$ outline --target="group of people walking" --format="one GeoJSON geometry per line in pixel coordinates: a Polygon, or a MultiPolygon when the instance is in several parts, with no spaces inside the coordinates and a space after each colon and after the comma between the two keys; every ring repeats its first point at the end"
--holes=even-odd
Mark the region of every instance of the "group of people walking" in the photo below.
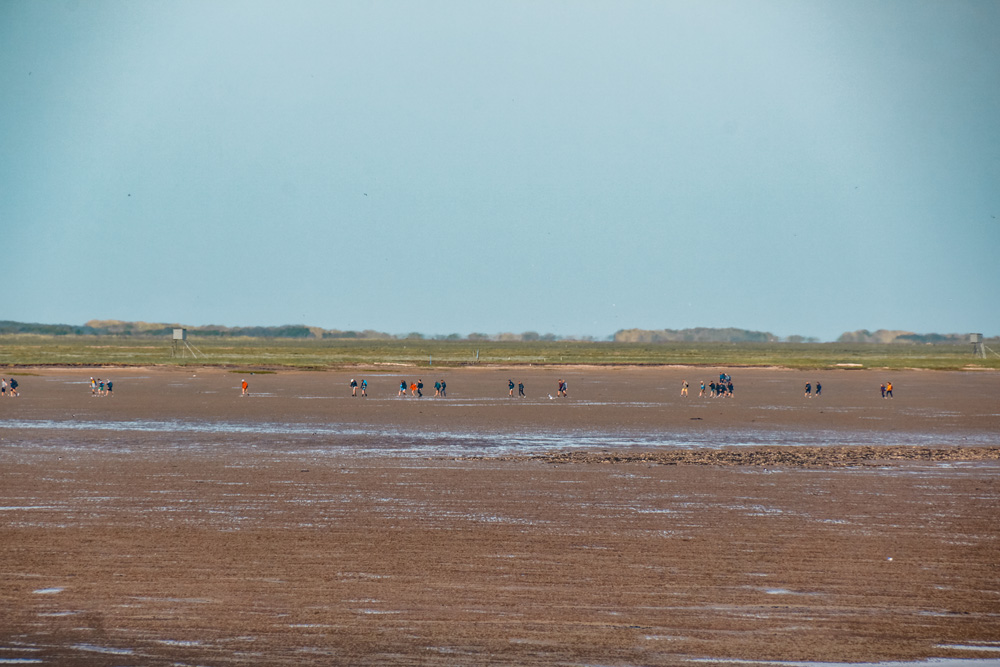
{"type": "MultiPolygon", "coordinates": [[[[568,383],[562,379],[558,379],[556,395],[558,397],[568,397],[568,383]]],[[[525,386],[523,381],[519,381],[516,386],[518,393],[518,397],[526,397],[524,392],[525,386]]],[[[515,382],[510,378],[508,381],[508,393],[510,397],[514,397],[515,382]]],[[[551,399],[553,398],[551,394],[547,395],[551,399]]]]}
{"type": "MultiPolygon", "coordinates": [[[[703,379],[699,381],[699,397],[707,396],[711,398],[725,397],[729,398],[733,398],[734,387],[732,377],[726,373],[720,373],[718,381],[712,380],[707,386],[703,379]]],[[[689,384],[685,379],[682,383],[681,396],[687,396],[689,384]]]]}
{"type": "MultiPolygon", "coordinates": [[[[419,398],[423,396],[422,390],[424,386],[422,379],[418,379],[414,382],[411,382],[408,387],[406,380],[401,381],[397,395],[399,397],[403,397],[407,396],[407,391],[409,388],[409,396],[419,398]]],[[[435,391],[434,397],[445,397],[447,388],[446,382],[444,379],[435,381],[434,385],[435,391]]]]}
{"type": "Polygon", "coordinates": [[[98,397],[113,396],[113,383],[111,379],[103,380],[98,378],[90,377],[90,387],[92,396],[98,397]]]}
{"type": "Polygon", "coordinates": [[[9,380],[5,378],[0,378],[0,397],[16,397],[19,395],[18,388],[18,381],[12,377],[9,380]]]}

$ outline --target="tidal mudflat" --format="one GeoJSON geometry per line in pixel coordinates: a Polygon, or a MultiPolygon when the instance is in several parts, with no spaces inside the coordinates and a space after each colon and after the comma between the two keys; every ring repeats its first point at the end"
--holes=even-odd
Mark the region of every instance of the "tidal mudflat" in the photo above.
{"type": "Polygon", "coordinates": [[[879,397],[880,372],[659,368],[555,368],[406,371],[405,379],[447,377],[449,397],[397,398],[401,372],[367,375],[370,397],[350,397],[350,371],[247,375],[251,396],[240,397],[240,375],[216,369],[40,369],[21,379],[22,397],[0,401],[0,663],[66,665],[391,664],[746,664],[746,660],[827,663],[951,659],[956,664],[995,664],[1000,646],[1000,374],[896,371],[892,401],[879,397]],[[731,372],[736,387],[732,399],[698,398],[698,380],[731,372]],[[113,377],[115,397],[91,398],[90,375],[113,377]],[[526,383],[526,399],[507,398],[507,379],[526,383]],[[806,400],[801,385],[821,380],[823,396],[806,400]],[[569,398],[551,398],[558,378],[569,380],[569,398]],[[684,378],[695,391],[679,397],[684,378]]]}

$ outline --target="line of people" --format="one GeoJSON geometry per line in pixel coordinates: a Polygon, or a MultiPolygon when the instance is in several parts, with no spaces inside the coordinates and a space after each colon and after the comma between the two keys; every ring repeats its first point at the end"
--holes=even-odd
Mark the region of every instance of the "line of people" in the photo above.
{"type": "MultiPolygon", "coordinates": [[[[713,380],[707,385],[703,380],[699,381],[700,386],[699,397],[717,398],[721,397],[732,398],[734,391],[732,377],[725,373],[721,373],[718,381],[713,380]]],[[[408,384],[406,380],[401,380],[397,397],[423,397],[422,391],[424,386],[422,378],[408,384]]],[[[110,379],[106,381],[90,377],[92,396],[111,396],[113,391],[113,385],[110,379]]],[[[18,384],[16,379],[10,378],[9,385],[6,379],[0,377],[0,395],[18,396],[18,384]]],[[[367,397],[368,384],[366,378],[359,382],[353,377],[350,381],[352,397],[367,397]]],[[[818,381],[814,383],[806,382],[804,394],[806,398],[819,397],[822,393],[822,384],[818,381]]],[[[525,386],[522,380],[515,383],[513,379],[508,379],[508,395],[513,398],[516,387],[518,397],[525,397],[525,386]]],[[[446,381],[442,379],[434,382],[435,397],[445,397],[447,388],[446,381]]],[[[893,386],[890,380],[880,386],[882,399],[893,399],[893,386]]],[[[568,397],[568,383],[562,379],[558,379],[556,397],[568,397]]],[[[682,380],[681,396],[688,396],[689,384],[687,380],[682,380]]],[[[242,396],[247,396],[249,392],[248,383],[244,378],[241,382],[242,396]]],[[[549,393],[549,399],[554,397],[549,393]]]]}

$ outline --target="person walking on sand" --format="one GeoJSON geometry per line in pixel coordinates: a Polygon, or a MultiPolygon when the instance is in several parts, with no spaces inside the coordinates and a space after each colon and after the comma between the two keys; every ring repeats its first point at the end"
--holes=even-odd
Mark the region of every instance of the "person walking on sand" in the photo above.
{"type": "Polygon", "coordinates": [[[434,397],[440,397],[441,393],[441,385],[440,381],[435,381],[434,385],[435,391],[434,397]]]}
{"type": "Polygon", "coordinates": [[[417,394],[417,398],[422,397],[422,390],[424,385],[421,379],[418,379],[416,386],[417,394]]]}
{"type": "Polygon", "coordinates": [[[821,395],[822,387],[821,383],[818,380],[815,385],[815,396],[818,397],[821,395]]]}
{"type": "Polygon", "coordinates": [[[682,381],[681,397],[682,396],[687,396],[688,394],[688,390],[689,384],[686,379],[682,381]]]}
{"type": "Polygon", "coordinates": [[[98,395],[99,397],[103,397],[105,393],[105,382],[99,378],[98,379],[98,395]]]}
{"type": "Polygon", "coordinates": [[[562,397],[567,397],[568,395],[568,381],[562,380],[561,383],[561,387],[562,397]]]}
{"type": "Polygon", "coordinates": [[[893,398],[893,387],[891,381],[887,381],[886,386],[886,398],[891,399],[893,398]]]}
{"type": "Polygon", "coordinates": [[[368,384],[366,379],[362,379],[360,386],[361,390],[361,394],[359,394],[363,397],[367,397],[367,388],[368,384]]]}
{"type": "Polygon", "coordinates": [[[107,379],[106,390],[106,396],[108,397],[112,397],[113,395],[113,384],[111,379],[107,379]]]}
{"type": "Polygon", "coordinates": [[[508,382],[509,393],[509,397],[513,397],[514,387],[515,389],[515,384],[512,379],[509,379],[508,382]]]}
{"type": "Polygon", "coordinates": [[[406,381],[402,379],[399,389],[398,393],[398,397],[405,397],[407,388],[406,381]]]}
{"type": "Polygon", "coordinates": [[[442,397],[446,397],[446,382],[443,378],[441,381],[441,395],[442,397]]]}
{"type": "Polygon", "coordinates": [[[241,391],[242,389],[241,397],[249,396],[248,395],[248,383],[244,378],[241,382],[241,391]]]}
{"type": "Polygon", "coordinates": [[[7,382],[5,378],[0,378],[0,397],[6,397],[7,387],[7,382]]]}
{"type": "Polygon", "coordinates": [[[358,384],[357,382],[353,377],[350,382],[350,386],[352,391],[352,397],[356,397],[357,395],[357,390],[358,384]]]}
{"type": "Polygon", "coordinates": [[[19,395],[18,388],[18,383],[16,379],[12,377],[9,383],[9,397],[16,397],[19,395]]]}
{"type": "Polygon", "coordinates": [[[807,382],[805,385],[805,397],[807,398],[811,398],[811,384],[807,382]]]}
{"type": "Polygon", "coordinates": [[[700,386],[700,388],[699,397],[703,397],[705,395],[706,387],[706,386],[703,380],[699,380],[700,386]]]}
{"type": "Polygon", "coordinates": [[[519,381],[518,384],[518,391],[519,397],[525,397],[524,390],[524,386],[523,381],[519,381]]]}
{"type": "Polygon", "coordinates": [[[90,377],[90,382],[91,392],[92,396],[96,396],[96,388],[97,386],[94,377],[90,377]]]}
{"type": "Polygon", "coordinates": [[[410,393],[411,397],[415,397],[417,392],[417,385],[415,382],[411,382],[410,387],[410,393]]]}
{"type": "Polygon", "coordinates": [[[881,395],[884,400],[886,397],[886,386],[883,382],[880,386],[881,395]]]}

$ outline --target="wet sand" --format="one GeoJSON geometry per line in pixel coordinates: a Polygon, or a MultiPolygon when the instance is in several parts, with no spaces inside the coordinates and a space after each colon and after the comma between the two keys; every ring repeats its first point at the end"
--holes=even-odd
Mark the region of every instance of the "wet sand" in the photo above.
{"type": "Polygon", "coordinates": [[[291,372],[246,376],[215,369],[43,369],[19,377],[23,396],[0,402],[0,661],[49,665],[412,664],[677,664],[692,660],[868,661],[930,657],[996,658],[1000,633],[1000,376],[995,373],[731,370],[736,388],[734,399],[699,399],[697,382],[711,371],[678,368],[560,369],[403,370],[407,381],[422,377],[428,395],[439,376],[448,380],[448,398],[396,398],[400,371],[368,374],[370,398],[350,398],[349,372],[291,372]],[[92,399],[87,385],[90,375],[114,378],[115,397],[92,399]],[[507,398],[507,378],[525,381],[527,399],[507,398]],[[568,399],[549,399],[560,376],[569,379],[568,399]],[[881,400],[877,385],[890,378],[895,386],[894,400],[881,400]],[[804,399],[803,384],[823,383],[823,397],[804,399]],[[250,382],[251,397],[238,396],[242,377],[250,382]],[[678,396],[685,378],[692,396],[678,396]]]}

